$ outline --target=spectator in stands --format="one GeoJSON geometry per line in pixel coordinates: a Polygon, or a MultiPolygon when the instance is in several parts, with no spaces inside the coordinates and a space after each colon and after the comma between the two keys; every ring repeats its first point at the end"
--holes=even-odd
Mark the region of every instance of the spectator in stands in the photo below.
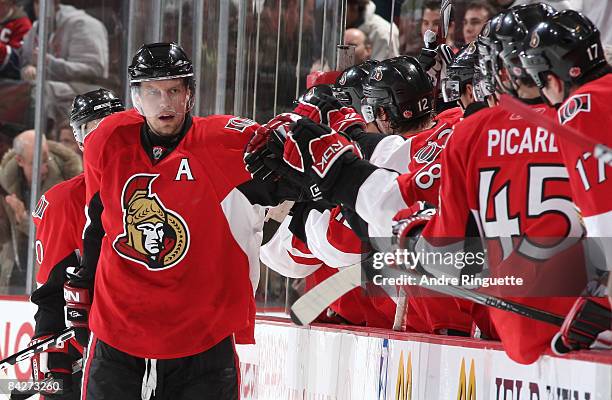
{"type": "Polygon", "coordinates": [[[577,1],[583,3],[578,7],[573,7],[571,9],[580,10],[597,26],[600,31],[600,35],[603,46],[612,45],[612,1],[590,0],[571,0],[575,3],[577,1]]]}
{"type": "MultiPolygon", "coordinates": [[[[50,30],[49,41],[47,49],[47,81],[45,91],[48,118],[57,123],[68,114],[72,101],[76,94],[93,90],[98,87],[97,80],[107,78],[109,61],[108,36],[107,31],[102,23],[85,12],[70,5],[62,5],[59,0],[51,0],[50,5],[55,11],[55,19],[50,30]]],[[[21,73],[22,80],[34,81],[37,75],[36,64],[38,49],[38,23],[35,21],[33,28],[25,37],[21,55],[21,62],[23,66],[21,73]]],[[[38,0],[34,0],[34,12],[38,12],[38,0]]],[[[36,91],[32,90],[32,99],[36,91]]]]}
{"type": "Polygon", "coordinates": [[[463,28],[462,26],[464,43],[468,44],[476,40],[485,23],[495,14],[495,11],[490,4],[482,0],[477,0],[469,3],[466,9],[463,20],[463,28]]]}
{"type": "Polygon", "coordinates": [[[57,130],[57,141],[66,147],[72,149],[80,157],[82,157],[82,153],[76,141],[75,142],[75,137],[73,131],[71,127],[67,121],[62,121],[57,130]]]}
{"type": "MultiPolygon", "coordinates": [[[[9,286],[12,293],[22,293],[25,284],[30,214],[28,210],[32,180],[32,164],[34,152],[35,136],[35,131],[27,130],[16,136],[13,142],[13,148],[5,154],[0,164],[0,190],[3,194],[0,198],[0,244],[2,248],[0,255],[0,288],[9,286]]],[[[73,151],[54,141],[48,141],[43,138],[41,153],[40,184],[40,193],[45,193],[51,186],[73,177],[82,172],[82,161],[73,151]]]]}
{"type": "MultiPolygon", "coordinates": [[[[441,1],[436,0],[429,0],[424,3],[421,24],[421,40],[424,34],[427,30],[431,30],[437,34],[442,23],[440,12],[441,1]]],[[[446,44],[454,48],[455,46],[454,34],[455,30],[455,24],[452,18],[452,14],[446,38],[446,44]]],[[[422,40],[421,42],[421,46],[423,44],[422,40]]]]}
{"type": "Polygon", "coordinates": [[[17,51],[21,46],[24,37],[32,27],[31,22],[22,7],[17,4],[17,0],[0,0],[0,78],[19,79],[19,60],[17,55],[17,51]]]}
{"type": "Polygon", "coordinates": [[[395,23],[393,26],[392,40],[390,42],[391,23],[375,13],[376,7],[372,1],[368,0],[347,0],[347,5],[346,28],[357,28],[364,32],[368,37],[372,45],[372,51],[371,58],[377,60],[382,60],[399,55],[399,31],[395,23]]]}
{"type": "Polygon", "coordinates": [[[422,5],[425,0],[407,0],[402,3],[400,15],[400,54],[411,55],[418,55],[422,46],[422,37],[420,33],[420,22],[422,19],[422,5]]]}
{"type": "Polygon", "coordinates": [[[350,28],[345,31],[344,38],[344,43],[350,45],[355,45],[355,59],[354,61],[355,65],[360,64],[367,60],[371,58],[372,54],[372,47],[368,37],[366,36],[364,32],[356,28],[350,28]]]}
{"type": "MultiPolygon", "coordinates": [[[[608,64],[612,65],[612,45],[606,45],[608,46],[604,46],[604,53],[608,64]]],[[[612,296],[612,293],[611,294],[612,296]]]]}

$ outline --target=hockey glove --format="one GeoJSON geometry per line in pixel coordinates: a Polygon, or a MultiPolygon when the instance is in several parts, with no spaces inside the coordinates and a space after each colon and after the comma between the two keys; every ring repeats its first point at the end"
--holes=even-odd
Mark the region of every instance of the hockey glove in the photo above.
{"type": "Polygon", "coordinates": [[[284,147],[283,160],[290,168],[311,178],[321,189],[324,193],[332,188],[341,171],[343,165],[350,164],[361,157],[358,147],[346,137],[324,125],[318,124],[307,118],[303,118],[296,122],[288,134],[284,147]]]}
{"type": "Polygon", "coordinates": [[[253,178],[264,180],[275,178],[274,171],[266,166],[263,161],[269,158],[282,158],[282,143],[279,147],[270,146],[271,136],[275,129],[282,131],[288,131],[291,124],[300,118],[297,114],[283,113],[275,117],[265,124],[260,126],[250,140],[246,147],[244,157],[246,168],[251,174],[253,178]]]}
{"type": "Polygon", "coordinates": [[[92,302],[92,290],[87,287],[81,287],[83,286],[79,280],[80,274],[84,270],[80,269],[76,274],[68,274],[69,279],[64,285],[64,297],[66,304],[66,318],[68,325],[75,329],[75,337],[78,343],[83,346],[87,346],[89,337],[88,321],[92,302]]]}
{"type": "Polygon", "coordinates": [[[282,161],[285,139],[292,123],[301,117],[295,114],[286,113],[276,116],[266,124],[259,127],[247,146],[244,158],[246,168],[251,174],[253,178],[262,181],[269,186],[268,192],[280,203],[285,200],[300,202],[321,199],[320,191],[311,179],[298,172],[291,169],[282,161]]]}
{"type": "Polygon", "coordinates": [[[612,326],[612,313],[610,309],[594,301],[582,297],[577,299],[571,310],[566,317],[559,333],[552,339],[552,351],[558,354],[563,354],[573,350],[590,349],[588,348],[603,347],[612,348],[612,342],[610,338],[612,326]]]}
{"type": "MultiPolygon", "coordinates": [[[[40,383],[40,394],[45,396],[46,399],[51,399],[62,398],[66,395],[74,392],[73,384],[78,385],[72,378],[73,370],[73,365],[77,365],[82,359],[83,347],[78,344],[73,338],[59,346],[34,355],[31,359],[32,373],[33,380],[40,383]]],[[[33,345],[48,338],[49,334],[32,339],[29,345],[33,345]]]]}
{"type": "Polygon", "coordinates": [[[416,244],[420,237],[423,230],[426,225],[433,217],[436,213],[436,208],[432,204],[422,201],[418,201],[406,209],[399,211],[393,218],[394,224],[392,228],[393,244],[401,249],[406,249],[411,252],[415,250],[416,244]]]}
{"type": "Polygon", "coordinates": [[[425,47],[422,48],[418,59],[424,69],[430,77],[434,86],[437,84],[438,75],[441,79],[445,78],[445,67],[451,64],[454,60],[454,54],[451,47],[445,44],[437,45],[436,34],[432,31],[427,30],[424,35],[424,39],[425,47]]]}
{"type": "Polygon", "coordinates": [[[350,133],[353,129],[358,127],[364,130],[366,126],[366,122],[361,115],[356,112],[353,108],[344,106],[330,93],[317,89],[320,87],[314,87],[301,98],[297,107],[295,108],[294,113],[310,119],[317,123],[327,125],[335,131],[350,133]]]}

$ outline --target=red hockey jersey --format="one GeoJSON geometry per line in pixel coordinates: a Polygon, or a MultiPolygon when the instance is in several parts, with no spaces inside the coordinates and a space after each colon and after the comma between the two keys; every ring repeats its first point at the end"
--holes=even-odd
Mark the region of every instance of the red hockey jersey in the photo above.
{"type": "Polygon", "coordinates": [[[24,37],[32,27],[32,24],[30,20],[20,8],[16,8],[17,12],[8,19],[4,21],[0,22],[0,69],[4,68],[8,63],[15,51],[20,48],[24,37]]]}
{"type": "MultiPolygon", "coordinates": [[[[590,149],[585,149],[560,137],[559,146],[569,173],[574,201],[579,208],[589,236],[607,238],[612,238],[612,180],[612,169],[602,161],[593,157],[590,149]]],[[[612,147],[612,139],[609,133],[609,128],[612,123],[612,104],[610,95],[612,88],[612,72],[603,77],[587,83],[576,90],[564,103],[558,110],[558,119],[561,124],[566,124],[592,138],[597,142],[612,147]]],[[[610,248],[610,242],[605,247],[610,248]]]]}
{"type": "MultiPolygon", "coordinates": [[[[143,358],[175,358],[196,354],[211,347],[227,336],[251,327],[254,314],[254,291],[258,278],[264,209],[253,197],[253,183],[243,164],[243,151],[257,125],[252,121],[230,116],[193,117],[191,126],[179,143],[166,157],[154,163],[143,147],[140,134],[144,121],[132,109],[105,118],[94,132],[86,137],[85,171],[88,205],[99,199],[102,205],[101,222],[104,231],[96,273],[94,297],[90,318],[90,329],[99,339],[124,352],[143,358]]],[[[87,266],[88,248],[86,242],[85,256],[87,266]]]]}
{"type": "MultiPolygon", "coordinates": [[[[304,219],[304,230],[309,242],[307,246],[288,231],[288,223],[282,224],[274,239],[262,248],[262,261],[280,273],[289,276],[305,276],[311,273],[329,276],[328,267],[339,268],[358,263],[362,261],[363,244],[341,213],[340,206],[332,210],[320,211],[312,208],[304,219]]],[[[452,131],[452,127],[462,116],[460,109],[451,109],[437,116],[435,127],[406,137],[391,135],[384,138],[376,145],[370,157],[370,162],[377,166],[391,169],[403,174],[396,179],[391,177],[389,184],[401,186],[405,201],[396,212],[417,200],[425,200],[437,205],[440,172],[439,157],[452,131]]],[[[411,297],[410,302],[413,310],[420,310],[409,315],[408,330],[432,333],[444,328],[469,331],[469,321],[466,315],[459,312],[451,298],[425,298],[411,297]]],[[[356,289],[329,307],[353,323],[360,318],[371,326],[392,327],[395,305],[382,292],[375,298],[366,298],[360,289],[356,289]]],[[[375,200],[380,195],[379,190],[364,194],[375,200]]]]}
{"type": "Polygon", "coordinates": [[[38,269],[36,280],[39,285],[43,285],[54,267],[61,261],[76,251],[80,255],[83,250],[82,234],[85,223],[85,182],[84,175],[80,174],[70,180],[57,184],[50,189],[40,198],[36,209],[32,214],[33,221],[36,226],[36,243],[35,247],[38,269]]]}
{"type": "MultiPolygon", "coordinates": [[[[445,173],[441,179],[439,212],[427,225],[415,250],[424,253],[458,253],[464,251],[463,238],[480,234],[486,241],[486,257],[491,276],[516,275],[525,279],[524,286],[518,285],[502,292],[507,296],[515,292],[519,302],[562,315],[568,312],[574,301],[573,297],[545,297],[550,295],[569,296],[579,294],[585,284],[583,252],[577,243],[582,233],[579,218],[572,203],[567,171],[563,165],[555,135],[540,127],[528,123],[519,116],[505,112],[497,107],[482,111],[458,124],[442,156],[442,163],[445,173]]],[[[490,308],[489,312],[507,354],[518,363],[533,363],[549,346],[550,340],[559,328],[495,309],[490,308]]],[[[422,264],[425,269],[437,276],[460,277],[461,270],[457,265],[443,264],[434,257],[422,264]]],[[[553,116],[554,110],[542,105],[531,105],[536,111],[553,116]]]]}
{"type": "Polygon", "coordinates": [[[85,223],[85,176],[81,174],[67,181],[57,184],[50,189],[40,198],[32,215],[33,222],[36,226],[36,234],[35,251],[37,263],[37,273],[36,277],[37,289],[31,294],[31,301],[39,307],[35,315],[35,336],[54,334],[65,329],[63,285],[66,281],[66,268],[71,267],[77,267],[80,262],[79,258],[83,250],[82,234],[85,223]]]}

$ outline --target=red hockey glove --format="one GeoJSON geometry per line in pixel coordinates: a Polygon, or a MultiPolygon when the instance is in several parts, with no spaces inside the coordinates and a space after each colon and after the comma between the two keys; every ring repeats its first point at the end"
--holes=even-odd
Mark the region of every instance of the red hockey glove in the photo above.
{"type": "Polygon", "coordinates": [[[608,339],[604,339],[602,333],[609,332],[612,328],[612,313],[609,308],[589,299],[581,297],[577,299],[571,310],[566,317],[559,333],[554,337],[551,346],[554,353],[563,354],[573,350],[587,349],[592,348],[597,341],[599,346],[612,346],[608,339]]]}
{"type": "MultiPolygon", "coordinates": [[[[31,359],[32,373],[33,381],[42,382],[40,394],[44,395],[46,399],[64,398],[65,395],[74,392],[72,376],[73,372],[73,364],[78,363],[82,359],[83,347],[78,344],[73,338],[57,347],[49,349],[41,353],[36,354],[31,359]]],[[[51,335],[44,335],[33,339],[29,345],[33,345],[48,338],[51,335]]]]}
{"type": "Polygon", "coordinates": [[[342,165],[357,160],[360,154],[358,148],[348,138],[324,125],[318,124],[304,117],[296,122],[289,133],[285,142],[283,158],[287,165],[299,172],[310,177],[325,191],[324,186],[330,188],[339,174],[342,165]]]}
{"type": "Polygon", "coordinates": [[[285,139],[292,123],[301,118],[296,114],[285,113],[275,117],[266,124],[260,126],[246,148],[244,159],[247,169],[251,174],[253,178],[261,181],[268,186],[267,190],[277,203],[287,200],[299,202],[321,199],[320,191],[310,178],[288,167],[282,159],[284,150],[285,139]]]}
{"type": "Polygon", "coordinates": [[[344,106],[334,97],[330,87],[324,86],[315,86],[308,91],[299,101],[298,105],[293,112],[310,119],[317,123],[326,125],[336,131],[349,133],[354,128],[358,127],[363,130],[366,126],[366,122],[361,115],[356,112],[353,108],[344,106]],[[329,88],[327,91],[321,88],[329,88]]]}
{"type": "Polygon", "coordinates": [[[87,288],[73,286],[73,282],[69,281],[64,284],[64,297],[66,304],[66,317],[68,325],[75,328],[75,337],[78,343],[83,346],[87,346],[89,337],[88,321],[90,312],[92,298],[91,291],[87,288]]]}
{"type": "Polygon", "coordinates": [[[287,113],[283,113],[273,118],[267,123],[259,127],[247,145],[245,150],[244,159],[247,169],[251,174],[253,178],[264,180],[270,178],[274,178],[272,170],[264,165],[265,158],[282,158],[282,151],[284,140],[279,146],[271,146],[272,136],[275,130],[283,131],[285,136],[291,124],[301,117],[295,114],[287,113]]]}
{"type": "Polygon", "coordinates": [[[393,218],[394,224],[392,228],[392,232],[395,244],[402,249],[407,249],[413,251],[416,244],[421,235],[421,233],[428,221],[432,219],[436,212],[435,206],[423,201],[418,201],[408,208],[400,211],[393,218]]]}

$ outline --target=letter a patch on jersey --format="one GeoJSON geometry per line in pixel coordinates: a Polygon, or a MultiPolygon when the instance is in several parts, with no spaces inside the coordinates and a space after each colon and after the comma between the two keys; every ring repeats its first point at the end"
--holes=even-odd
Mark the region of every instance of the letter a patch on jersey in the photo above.
{"type": "Polygon", "coordinates": [[[189,229],[183,218],[177,213],[165,207],[161,200],[152,189],[152,183],[160,175],[144,174],[135,174],[126,181],[122,193],[123,219],[124,232],[116,237],[113,243],[113,247],[121,257],[128,259],[144,266],[149,270],[156,271],[167,269],[174,266],[183,259],[189,249],[189,229]]]}
{"type": "Polygon", "coordinates": [[[187,181],[191,181],[195,180],[191,171],[188,158],[182,158],[175,178],[175,181],[179,181],[183,179],[183,177],[185,177],[187,181]]]}
{"type": "Polygon", "coordinates": [[[591,99],[590,94],[579,94],[568,99],[562,107],[558,111],[558,116],[560,124],[565,124],[573,119],[577,115],[581,112],[591,112],[591,99]]]}

